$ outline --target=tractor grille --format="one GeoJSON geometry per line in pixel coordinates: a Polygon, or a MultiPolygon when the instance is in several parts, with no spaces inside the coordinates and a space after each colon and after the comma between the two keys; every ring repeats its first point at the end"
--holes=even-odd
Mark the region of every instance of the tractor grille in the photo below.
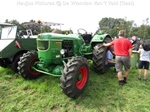
{"type": "Polygon", "coordinates": [[[71,41],[63,41],[62,46],[63,44],[63,48],[72,48],[73,44],[73,42],[71,41]]]}
{"type": "Polygon", "coordinates": [[[47,50],[49,46],[49,41],[43,41],[39,40],[41,41],[38,40],[37,45],[38,46],[38,50],[47,50]]]}

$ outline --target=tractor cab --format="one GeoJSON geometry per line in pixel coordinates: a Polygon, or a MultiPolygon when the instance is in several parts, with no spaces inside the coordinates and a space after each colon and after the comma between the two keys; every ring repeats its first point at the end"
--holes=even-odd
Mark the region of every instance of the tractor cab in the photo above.
{"type": "Polygon", "coordinates": [[[14,40],[16,36],[17,26],[11,24],[5,23],[0,23],[0,51],[6,47],[8,45],[14,40]]]}
{"type": "Polygon", "coordinates": [[[14,24],[4,23],[0,23],[0,39],[6,39],[15,38],[17,29],[17,26],[13,25],[14,24]]]}

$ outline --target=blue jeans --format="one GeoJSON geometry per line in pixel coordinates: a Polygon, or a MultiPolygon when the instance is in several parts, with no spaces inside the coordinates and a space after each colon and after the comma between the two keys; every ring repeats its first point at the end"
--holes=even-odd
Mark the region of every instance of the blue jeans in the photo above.
{"type": "Polygon", "coordinates": [[[115,64],[113,63],[109,63],[105,66],[110,67],[115,67],[115,64]]]}

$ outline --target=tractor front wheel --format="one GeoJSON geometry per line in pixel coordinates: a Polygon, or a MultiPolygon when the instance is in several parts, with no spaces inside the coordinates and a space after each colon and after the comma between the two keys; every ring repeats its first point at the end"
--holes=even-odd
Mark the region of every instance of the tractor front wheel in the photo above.
{"type": "Polygon", "coordinates": [[[82,93],[83,93],[84,90],[87,84],[89,76],[89,67],[87,59],[83,57],[73,57],[72,59],[68,61],[68,62],[65,66],[64,70],[62,71],[62,75],[60,79],[61,83],[60,87],[61,87],[63,92],[68,96],[72,98],[76,98],[82,93]]]}
{"type": "Polygon", "coordinates": [[[37,51],[29,51],[26,53],[24,53],[22,57],[21,57],[19,62],[18,63],[18,70],[20,75],[21,73],[21,76],[25,79],[34,79],[40,76],[42,74],[32,69],[33,64],[38,61],[39,61],[37,53],[37,51]]]}

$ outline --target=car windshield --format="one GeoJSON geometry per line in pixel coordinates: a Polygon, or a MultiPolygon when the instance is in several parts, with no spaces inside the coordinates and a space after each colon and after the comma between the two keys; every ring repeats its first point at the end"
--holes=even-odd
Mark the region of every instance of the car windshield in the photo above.
{"type": "Polygon", "coordinates": [[[0,32],[1,38],[2,39],[6,39],[15,38],[16,36],[17,26],[6,26],[8,27],[1,28],[0,32]]]}

